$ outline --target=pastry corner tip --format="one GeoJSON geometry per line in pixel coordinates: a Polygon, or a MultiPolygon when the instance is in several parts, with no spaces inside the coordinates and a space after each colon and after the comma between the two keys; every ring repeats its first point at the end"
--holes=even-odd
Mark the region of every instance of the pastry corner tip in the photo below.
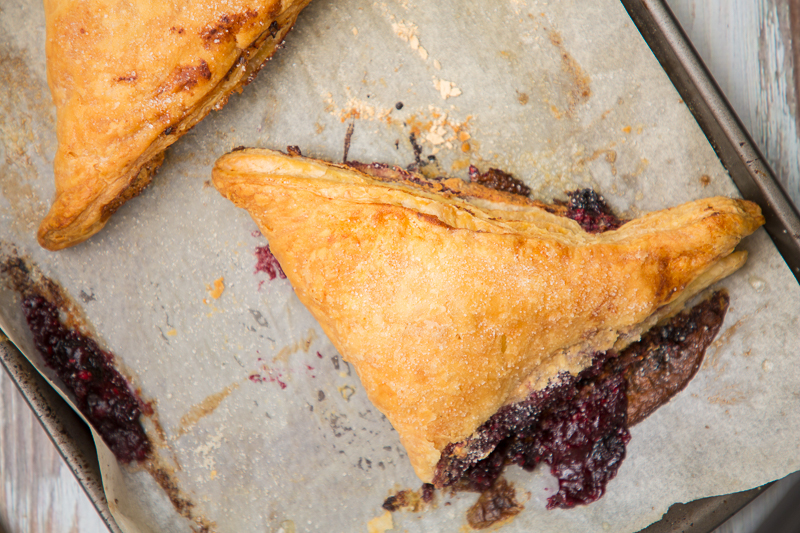
{"type": "Polygon", "coordinates": [[[40,246],[45,249],[51,251],[57,251],[70,246],[70,242],[66,242],[58,237],[58,232],[53,221],[52,209],[41,222],[36,235],[37,240],[40,246]]]}
{"type": "Polygon", "coordinates": [[[753,233],[758,229],[765,224],[766,220],[759,205],[752,201],[739,198],[733,198],[720,196],[706,199],[705,201],[709,202],[709,207],[713,212],[713,216],[724,215],[723,217],[734,224],[740,239],[745,237],[753,233]]]}
{"type": "Polygon", "coordinates": [[[296,174],[299,167],[305,169],[304,164],[314,160],[303,157],[299,149],[294,146],[288,146],[286,152],[272,149],[238,146],[217,159],[212,168],[212,182],[221,193],[227,182],[231,181],[238,175],[253,173],[264,175],[276,173],[283,174],[287,172],[296,174]]]}
{"type": "Polygon", "coordinates": [[[41,247],[49,251],[59,251],[73,246],[87,239],[89,236],[77,239],[66,235],[64,230],[53,229],[46,226],[43,222],[37,233],[37,241],[41,247]]]}
{"type": "Polygon", "coordinates": [[[725,198],[726,201],[731,203],[736,211],[738,211],[739,216],[748,222],[748,226],[751,227],[751,233],[765,224],[765,219],[761,207],[754,201],[738,198],[725,198]]]}
{"type": "Polygon", "coordinates": [[[753,201],[745,200],[736,200],[739,212],[739,216],[742,221],[742,237],[750,235],[766,224],[766,220],[759,205],[753,201]]]}
{"type": "Polygon", "coordinates": [[[766,220],[761,209],[759,205],[754,202],[746,200],[742,200],[742,207],[746,214],[752,219],[754,228],[753,229],[754,231],[765,224],[766,220]]]}
{"type": "Polygon", "coordinates": [[[86,227],[77,218],[67,219],[60,217],[54,212],[55,204],[42,221],[38,229],[36,237],[38,242],[41,247],[49,251],[59,251],[76,245],[86,240],[101,230],[106,221],[99,221],[86,227]]]}

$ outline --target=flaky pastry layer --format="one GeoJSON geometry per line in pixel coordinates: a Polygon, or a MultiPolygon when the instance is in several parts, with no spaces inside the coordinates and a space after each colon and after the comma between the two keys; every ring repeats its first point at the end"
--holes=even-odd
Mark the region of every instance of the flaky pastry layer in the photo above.
{"type": "Polygon", "coordinates": [[[40,245],[53,251],[77,244],[100,230],[115,210],[146,187],[163,159],[163,151],[211,111],[223,107],[231,93],[250,81],[291,29],[298,14],[311,0],[233,0],[225,2],[199,2],[180,0],[118,2],[114,0],[45,0],[47,39],[46,49],[48,81],[56,108],[58,147],[54,162],[56,197],[37,234],[40,245]]]}
{"type": "Polygon", "coordinates": [[[502,195],[478,185],[425,179],[413,174],[406,179],[380,179],[341,165],[265,150],[247,149],[221,157],[214,166],[213,181],[219,192],[252,214],[301,301],[309,309],[344,358],[354,365],[369,398],[396,428],[420,479],[430,482],[444,446],[464,440],[501,407],[545,386],[561,372],[577,373],[590,363],[592,354],[638,338],[642,326],[672,312],[683,299],[743,264],[745,253],[732,253],[737,243],[764,223],[758,206],[746,201],[719,197],[700,200],[643,216],[605,234],[587,234],[576,222],[545,209],[532,200],[505,201],[502,195]]]}

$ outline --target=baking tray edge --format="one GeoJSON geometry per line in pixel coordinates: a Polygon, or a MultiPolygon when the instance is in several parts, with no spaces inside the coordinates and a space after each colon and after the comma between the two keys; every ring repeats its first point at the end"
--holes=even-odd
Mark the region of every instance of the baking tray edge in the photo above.
{"type": "MultiPolygon", "coordinates": [[[[657,59],[690,110],[744,198],[754,201],[762,207],[766,220],[765,228],[796,278],[800,283],[800,217],[752,140],[688,39],[664,0],[620,0],[657,59]]],[[[84,423],[49,385],[11,342],[4,338],[0,329],[0,361],[97,510],[101,518],[112,533],[122,533],[110,513],[103,489],[97,457],[90,431],[84,423]]],[[[708,533],[723,523],[761,494],[768,485],[739,493],[702,499],[690,503],[673,505],[661,520],[644,529],[641,533],[708,533]]]]}
{"type": "Polygon", "coordinates": [[[111,533],[122,533],[111,515],[103,488],[96,450],[92,436],[87,426],[65,401],[55,391],[11,341],[0,331],[0,362],[32,410],[63,459],[76,478],[111,533]]]}

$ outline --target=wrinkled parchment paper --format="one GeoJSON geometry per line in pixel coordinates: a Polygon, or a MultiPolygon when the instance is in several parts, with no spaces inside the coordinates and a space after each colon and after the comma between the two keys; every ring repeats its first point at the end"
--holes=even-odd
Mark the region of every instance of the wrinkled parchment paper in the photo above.
{"type": "MultiPolygon", "coordinates": [[[[285,280],[255,272],[257,247],[267,244],[248,215],[221,197],[209,182],[214,159],[238,145],[277,148],[298,145],[306,155],[340,162],[349,125],[353,127],[348,159],[407,165],[414,162],[414,142],[421,148],[420,160],[464,178],[469,164],[505,169],[528,183],[540,199],[564,198],[564,190],[593,186],[620,212],[631,215],[710,195],[738,193],[699,128],[617,0],[550,2],[531,0],[456,2],[313,0],[280,50],[251,85],[173,146],[151,187],[119,210],[102,232],[84,244],[54,254],[43,250],[35,243],[35,230],[53,195],[54,112],[46,85],[43,8],[35,2],[6,0],[0,8],[0,240],[63,285],[157,414],[144,424],[157,443],[158,459],[191,507],[181,515],[147,470],[119,466],[102,443],[97,446],[112,512],[125,532],[201,530],[202,523],[219,532],[367,531],[369,521],[383,514],[382,501],[397,490],[420,488],[391,424],[369,403],[352,368],[342,361],[285,280]]],[[[800,371],[795,358],[800,341],[800,288],[763,230],[742,243],[751,254],[746,267],[721,284],[731,292],[729,316],[698,375],[683,393],[634,429],[626,460],[601,501],[575,510],[544,510],[545,475],[508,471],[526,508],[502,531],[635,531],[659,519],[672,503],[752,488],[800,469],[800,371]]],[[[476,495],[437,495],[435,507],[420,513],[396,512],[390,517],[396,531],[460,531],[476,495]]],[[[0,326],[47,376],[52,376],[33,349],[15,294],[0,290],[0,326]]]]}

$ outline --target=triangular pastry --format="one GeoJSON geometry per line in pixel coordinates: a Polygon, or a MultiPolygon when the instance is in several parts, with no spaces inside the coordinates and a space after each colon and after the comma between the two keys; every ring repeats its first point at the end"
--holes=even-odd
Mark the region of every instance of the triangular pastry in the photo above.
{"type": "Polygon", "coordinates": [[[303,304],[310,310],[343,358],[353,364],[370,399],[396,428],[418,476],[425,482],[433,482],[443,449],[468,438],[502,407],[523,400],[568,372],[574,375],[592,364],[592,354],[629,345],[661,318],[676,313],[688,298],[741,266],[747,254],[733,251],[738,242],[764,223],[758,207],[751,202],[719,197],[700,200],[633,219],[615,230],[590,235],[556,208],[459,180],[438,180],[378,165],[334,164],[268,150],[246,149],[220,157],[213,170],[213,183],[222,194],[251,213],[303,304]]]}
{"type": "Polygon", "coordinates": [[[222,2],[179,0],[121,2],[117,0],[45,0],[47,41],[46,48],[48,81],[56,108],[58,149],[55,158],[56,197],[37,234],[41,246],[54,251],[82,242],[101,229],[114,211],[144,188],[163,159],[163,151],[210,112],[223,106],[231,93],[249,82],[283,39],[309,0],[233,0],[222,2]]]}

